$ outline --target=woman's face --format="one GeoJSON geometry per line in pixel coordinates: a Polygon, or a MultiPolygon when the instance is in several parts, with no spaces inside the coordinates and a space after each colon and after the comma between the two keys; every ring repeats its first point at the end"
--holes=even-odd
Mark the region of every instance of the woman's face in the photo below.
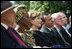
{"type": "Polygon", "coordinates": [[[40,17],[36,17],[33,21],[33,23],[32,21],[33,25],[39,27],[37,28],[41,27],[41,18],[40,17]]]}

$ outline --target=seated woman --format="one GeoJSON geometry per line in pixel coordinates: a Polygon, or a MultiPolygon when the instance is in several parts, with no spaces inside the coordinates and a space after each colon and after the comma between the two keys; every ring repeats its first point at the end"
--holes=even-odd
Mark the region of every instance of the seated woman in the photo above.
{"type": "MultiPolygon", "coordinates": [[[[28,31],[31,25],[32,25],[30,21],[30,19],[26,10],[25,11],[26,7],[22,5],[21,5],[16,8],[18,9],[17,11],[15,7],[16,19],[16,21],[19,26],[19,29],[17,30],[21,36],[24,42],[29,44],[31,46],[35,46],[34,40],[32,35],[34,34],[30,31],[28,31]]],[[[15,25],[14,26],[15,28],[15,25]]]]}
{"type": "MultiPolygon", "coordinates": [[[[41,38],[36,36],[38,33],[38,36],[40,36],[40,32],[38,28],[41,26],[41,17],[40,19],[41,13],[37,11],[32,11],[28,12],[28,13],[31,20],[32,26],[30,27],[30,31],[34,32],[33,33],[34,39],[35,37],[35,42],[37,46],[42,46],[43,43],[40,43],[39,39],[40,41],[41,39],[41,38]]],[[[43,39],[42,42],[44,42],[43,39]]]]}

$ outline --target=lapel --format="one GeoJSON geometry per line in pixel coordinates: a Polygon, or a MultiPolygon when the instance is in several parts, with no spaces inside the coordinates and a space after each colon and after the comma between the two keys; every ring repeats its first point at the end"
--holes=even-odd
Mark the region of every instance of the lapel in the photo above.
{"type": "Polygon", "coordinates": [[[68,30],[71,35],[71,26],[68,30]]]}
{"type": "Polygon", "coordinates": [[[59,36],[58,32],[54,26],[52,29],[54,31],[54,35],[58,38],[60,38],[60,34],[59,36]]]}
{"type": "Polygon", "coordinates": [[[69,36],[68,35],[63,27],[61,27],[60,30],[61,34],[65,37],[65,36],[69,36]]]}
{"type": "Polygon", "coordinates": [[[11,40],[15,40],[13,41],[17,43],[16,38],[6,29],[1,25],[1,29],[4,31],[5,31],[7,32],[3,34],[5,34],[8,35],[11,40]]]}
{"type": "Polygon", "coordinates": [[[52,32],[45,26],[43,26],[44,32],[48,33],[52,32]]]}
{"type": "Polygon", "coordinates": [[[63,27],[62,28],[61,26],[60,31],[62,34],[64,38],[67,42],[71,43],[71,39],[69,35],[68,35],[63,27]]]}

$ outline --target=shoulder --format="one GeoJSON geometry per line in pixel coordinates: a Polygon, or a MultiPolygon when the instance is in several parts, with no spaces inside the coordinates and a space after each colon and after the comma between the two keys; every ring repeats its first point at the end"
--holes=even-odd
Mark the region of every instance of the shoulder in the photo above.
{"type": "Polygon", "coordinates": [[[1,31],[2,31],[6,30],[1,24],[1,31]]]}
{"type": "Polygon", "coordinates": [[[48,29],[47,28],[45,25],[44,25],[43,25],[40,30],[42,32],[48,29]]]}

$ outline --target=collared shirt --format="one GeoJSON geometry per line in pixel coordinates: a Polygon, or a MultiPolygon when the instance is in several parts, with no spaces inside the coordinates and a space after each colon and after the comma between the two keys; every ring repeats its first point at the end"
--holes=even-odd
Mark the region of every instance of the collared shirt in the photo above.
{"type": "Polygon", "coordinates": [[[46,27],[51,31],[52,30],[53,26],[50,28],[46,27]]]}
{"type": "MultiPolygon", "coordinates": [[[[4,29],[8,29],[8,26],[6,24],[2,23],[0,24],[6,28],[4,29]]],[[[19,26],[20,25],[16,25],[15,30],[18,30],[19,26]]]]}
{"type": "Polygon", "coordinates": [[[60,31],[55,25],[53,26],[57,29],[58,33],[64,42],[68,45],[70,44],[67,42],[66,41],[60,32],[60,31]]]}
{"type": "Polygon", "coordinates": [[[6,24],[2,23],[1,24],[2,26],[6,28],[4,29],[8,29],[8,26],[6,24]]]}
{"type": "Polygon", "coordinates": [[[51,28],[47,28],[50,30],[51,32],[51,28]]]}
{"type": "Polygon", "coordinates": [[[54,24],[54,26],[59,33],[60,31],[54,24]]]}
{"type": "Polygon", "coordinates": [[[71,35],[66,28],[67,27],[62,26],[70,37],[71,37],[71,35]]]}

